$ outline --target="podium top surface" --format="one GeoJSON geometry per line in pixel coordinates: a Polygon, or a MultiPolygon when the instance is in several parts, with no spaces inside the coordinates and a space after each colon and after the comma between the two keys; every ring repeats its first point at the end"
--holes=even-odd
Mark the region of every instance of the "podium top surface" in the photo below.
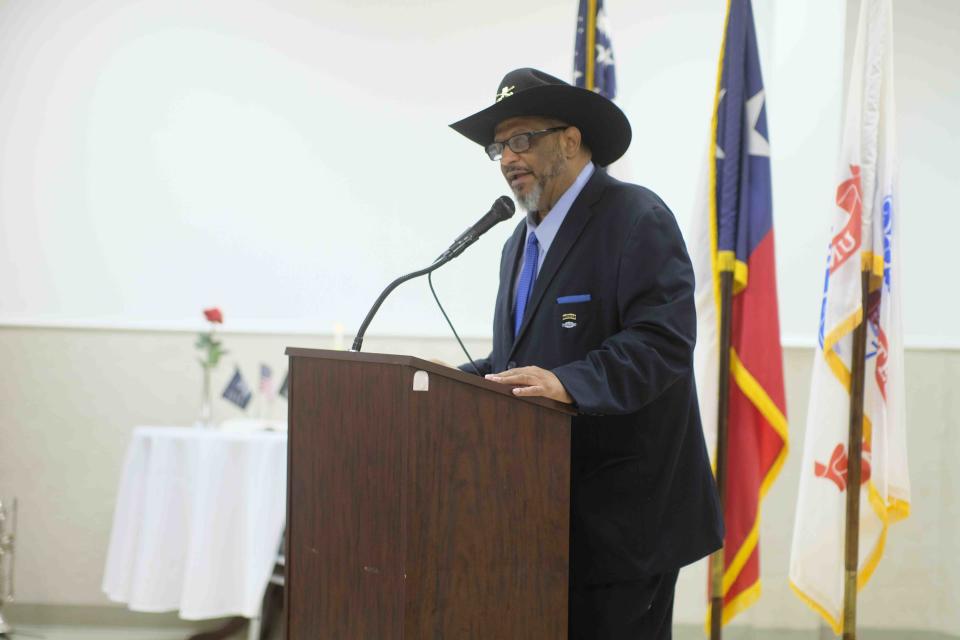
{"type": "Polygon", "coordinates": [[[409,355],[385,354],[289,347],[285,351],[286,356],[293,357],[392,365],[409,367],[463,383],[488,391],[512,397],[518,401],[533,404],[574,416],[577,412],[573,407],[550,399],[534,397],[517,398],[511,393],[512,386],[496,383],[456,369],[409,355]]]}

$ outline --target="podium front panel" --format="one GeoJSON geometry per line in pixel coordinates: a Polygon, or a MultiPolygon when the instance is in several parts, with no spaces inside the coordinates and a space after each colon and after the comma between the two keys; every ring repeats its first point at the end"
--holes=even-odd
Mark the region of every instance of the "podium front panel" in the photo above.
{"type": "Polygon", "coordinates": [[[461,373],[447,376],[392,362],[354,361],[340,358],[291,357],[287,575],[289,638],[566,638],[567,604],[570,416],[469,383],[461,373]]]}

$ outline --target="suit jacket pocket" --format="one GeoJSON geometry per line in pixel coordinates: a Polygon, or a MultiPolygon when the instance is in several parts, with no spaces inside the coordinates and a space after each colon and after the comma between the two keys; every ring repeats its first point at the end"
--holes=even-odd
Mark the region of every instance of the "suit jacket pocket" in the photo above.
{"type": "Polygon", "coordinates": [[[606,529],[620,529],[623,536],[630,537],[639,535],[641,506],[650,499],[650,479],[638,457],[628,457],[606,462],[592,470],[586,469],[576,486],[576,509],[583,520],[606,529]]]}
{"type": "Polygon", "coordinates": [[[616,581],[612,577],[636,573],[647,544],[647,515],[649,503],[644,497],[649,495],[648,481],[638,458],[623,458],[608,462],[592,470],[586,469],[575,487],[576,500],[573,511],[575,537],[573,555],[581,561],[589,560],[579,571],[579,578],[586,582],[616,581]]]}
{"type": "Polygon", "coordinates": [[[600,300],[587,294],[579,294],[575,296],[562,296],[557,299],[565,302],[556,302],[548,307],[550,316],[547,320],[547,326],[542,328],[539,337],[549,349],[544,350],[559,357],[556,364],[564,364],[571,361],[583,358],[587,352],[598,347],[604,336],[595,335],[603,324],[598,316],[600,312],[600,300]]]}
{"type": "Polygon", "coordinates": [[[650,475],[640,456],[627,456],[621,458],[609,459],[592,468],[588,467],[584,469],[580,483],[584,491],[584,498],[599,503],[626,501],[633,504],[650,499],[650,475]]]}

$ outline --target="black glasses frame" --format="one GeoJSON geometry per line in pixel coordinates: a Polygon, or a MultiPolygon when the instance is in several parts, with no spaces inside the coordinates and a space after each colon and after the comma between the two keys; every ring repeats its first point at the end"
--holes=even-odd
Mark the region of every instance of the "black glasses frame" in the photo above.
{"type": "Polygon", "coordinates": [[[495,161],[501,158],[505,147],[509,147],[512,152],[517,153],[521,153],[529,150],[532,145],[532,138],[542,135],[567,129],[569,126],[565,125],[517,134],[502,142],[493,142],[485,147],[485,150],[491,160],[495,161]]]}

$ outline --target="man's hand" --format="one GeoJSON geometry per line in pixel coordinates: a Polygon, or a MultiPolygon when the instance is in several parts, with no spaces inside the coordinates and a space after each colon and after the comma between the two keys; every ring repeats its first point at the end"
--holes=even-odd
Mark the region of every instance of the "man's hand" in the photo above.
{"type": "Polygon", "coordinates": [[[503,384],[520,385],[512,390],[515,396],[539,396],[549,398],[565,404],[572,404],[573,400],[555,374],[548,370],[533,366],[510,369],[499,373],[485,375],[486,379],[503,384]]]}

